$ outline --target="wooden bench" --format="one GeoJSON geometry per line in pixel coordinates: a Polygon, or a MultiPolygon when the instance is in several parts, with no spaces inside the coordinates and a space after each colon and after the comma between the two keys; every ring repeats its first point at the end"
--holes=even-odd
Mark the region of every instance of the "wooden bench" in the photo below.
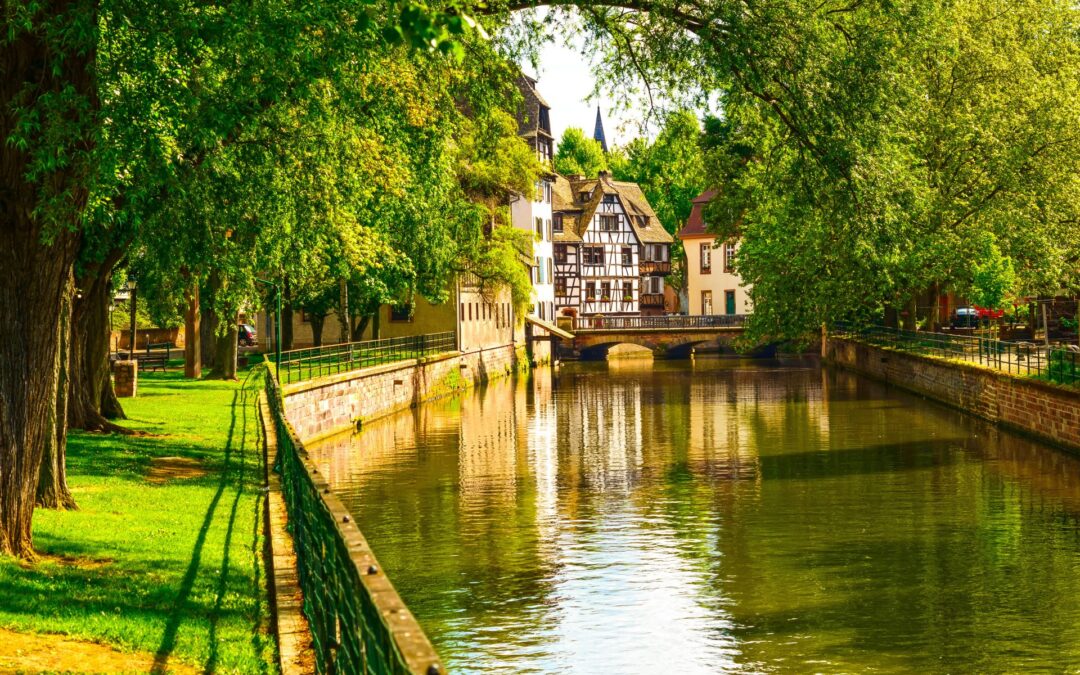
{"type": "Polygon", "coordinates": [[[169,356],[168,352],[147,352],[145,353],[136,353],[135,358],[139,365],[139,370],[154,370],[159,369],[164,372],[168,364],[169,356]]]}

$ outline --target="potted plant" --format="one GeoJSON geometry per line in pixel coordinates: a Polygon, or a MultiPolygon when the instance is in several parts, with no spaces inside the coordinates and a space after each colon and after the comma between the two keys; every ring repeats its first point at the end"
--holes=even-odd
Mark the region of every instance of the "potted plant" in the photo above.
{"type": "Polygon", "coordinates": [[[626,295],[622,298],[624,302],[632,302],[634,298],[630,295],[626,295]]]}

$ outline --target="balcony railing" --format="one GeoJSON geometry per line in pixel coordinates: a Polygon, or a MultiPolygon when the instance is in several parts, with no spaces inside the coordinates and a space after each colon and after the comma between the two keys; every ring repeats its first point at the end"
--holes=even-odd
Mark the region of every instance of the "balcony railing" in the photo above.
{"type": "Polygon", "coordinates": [[[340,344],[287,351],[281,353],[281,364],[278,376],[283,385],[332,374],[404,360],[435,355],[456,349],[455,332],[435,333],[340,344]]]}
{"type": "Polygon", "coordinates": [[[666,275],[671,273],[671,265],[670,261],[639,261],[639,271],[640,275],[666,275]]]}
{"type": "Polygon", "coordinates": [[[683,315],[661,316],[603,316],[575,317],[573,325],[573,332],[596,330],[612,331],[623,330],[652,330],[656,331],[671,330],[729,328],[740,328],[744,323],[747,315],[703,315],[687,316],[683,315]]]}
{"type": "Polygon", "coordinates": [[[664,307],[664,294],[642,294],[640,301],[640,307],[664,307]]]}

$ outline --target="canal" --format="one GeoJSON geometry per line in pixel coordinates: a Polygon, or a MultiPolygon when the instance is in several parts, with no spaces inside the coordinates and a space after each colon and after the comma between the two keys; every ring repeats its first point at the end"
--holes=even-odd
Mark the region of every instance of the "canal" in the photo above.
{"type": "Polygon", "coordinates": [[[845,372],[820,369],[813,361],[749,361],[702,359],[691,362],[573,364],[485,387],[369,424],[360,435],[330,440],[310,448],[314,458],[361,525],[383,566],[447,663],[455,673],[509,673],[924,672],[1074,671],[1080,667],[1080,461],[947,408],[845,372]]]}

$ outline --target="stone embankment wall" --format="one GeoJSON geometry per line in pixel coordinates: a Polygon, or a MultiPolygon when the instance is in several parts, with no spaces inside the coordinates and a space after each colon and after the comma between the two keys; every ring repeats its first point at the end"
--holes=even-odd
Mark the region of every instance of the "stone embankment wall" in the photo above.
{"type": "Polygon", "coordinates": [[[287,418],[303,443],[347,430],[358,428],[362,423],[468,387],[476,383],[512,373],[518,366],[526,363],[522,349],[513,344],[498,347],[462,352],[453,352],[420,359],[412,359],[287,385],[282,388],[287,418]]]}
{"type": "Polygon", "coordinates": [[[920,394],[1041,440],[1076,451],[1080,451],[1080,391],[1037,381],[1023,379],[971,365],[888,350],[842,339],[831,339],[827,344],[826,359],[837,365],[920,394]]]}

